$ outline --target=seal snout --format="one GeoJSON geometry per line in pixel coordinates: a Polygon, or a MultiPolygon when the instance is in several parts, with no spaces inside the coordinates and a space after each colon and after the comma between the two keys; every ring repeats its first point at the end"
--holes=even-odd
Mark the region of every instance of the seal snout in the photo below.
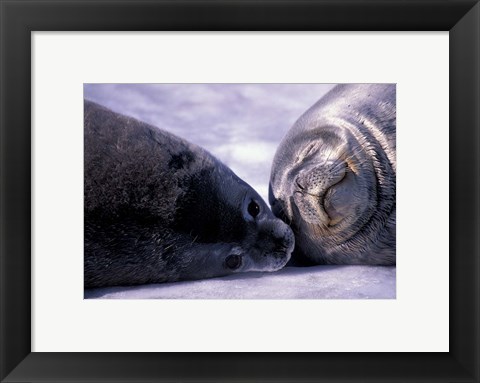
{"type": "Polygon", "coordinates": [[[346,175],[347,169],[347,164],[343,161],[336,161],[329,164],[322,164],[300,172],[295,179],[295,183],[299,189],[299,192],[319,197],[323,195],[332,187],[342,181],[346,175]]]}
{"type": "Polygon", "coordinates": [[[276,231],[273,235],[273,239],[272,239],[274,247],[277,251],[288,253],[293,250],[294,242],[294,236],[290,228],[286,226],[286,228],[276,231]]]}
{"type": "Polygon", "coordinates": [[[281,221],[277,221],[272,231],[272,241],[274,248],[274,253],[285,254],[289,259],[293,250],[295,241],[293,232],[290,227],[281,221]]]}
{"type": "Polygon", "coordinates": [[[298,188],[294,193],[293,200],[298,207],[304,220],[312,224],[317,224],[322,223],[325,225],[330,225],[333,218],[329,215],[329,211],[325,208],[326,203],[330,207],[328,200],[336,186],[344,180],[347,174],[348,166],[346,162],[341,160],[337,160],[311,167],[303,170],[299,172],[295,179],[295,184],[298,188]]]}
{"type": "Polygon", "coordinates": [[[255,270],[271,271],[275,271],[285,266],[290,259],[294,246],[295,239],[291,228],[280,219],[272,217],[271,219],[264,220],[256,240],[256,245],[251,253],[250,252],[255,264],[255,270]]]}

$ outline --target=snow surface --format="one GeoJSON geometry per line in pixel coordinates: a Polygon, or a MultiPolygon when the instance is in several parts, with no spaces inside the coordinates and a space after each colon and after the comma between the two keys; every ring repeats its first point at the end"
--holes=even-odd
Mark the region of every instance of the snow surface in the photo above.
{"type": "MultiPolygon", "coordinates": [[[[131,116],[171,132],[205,148],[227,165],[241,178],[256,190],[268,204],[268,186],[272,161],[277,147],[284,135],[302,114],[335,85],[333,84],[84,84],[84,97],[120,113],[131,116]]],[[[207,280],[125,288],[111,288],[86,291],[85,297],[138,299],[147,298],[261,298],[283,299],[304,298],[395,298],[395,267],[339,266],[319,266],[308,268],[285,268],[275,273],[254,273],[207,280]]]]}
{"type": "Polygon", "coordinates": [[[315,266],[313,267],[286,267],[274,273],[242,273],[225,277],[194,281],[190,281],[129,287],[113,287],[85,290],[84,298],[121,299],[373,299],[391,299],[396,297],[396,268],[381,266],[315,266]]]}

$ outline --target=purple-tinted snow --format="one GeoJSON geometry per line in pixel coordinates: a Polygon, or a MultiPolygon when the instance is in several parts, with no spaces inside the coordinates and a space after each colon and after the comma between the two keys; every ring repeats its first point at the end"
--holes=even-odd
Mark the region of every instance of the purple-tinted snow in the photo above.
{"type": "Polygon", "coordinates": [[[85,290],[85,298],[119,299],[166,299],[170,298],[181,299],[319,299],[382,299],[395,298],[396,285],[395,281],[396,267],[346,266],[316,266],[307,268],[287,267],[275,273],[262,273],[256,272],[233,275],[226,277],[201,280],[129,287],[114,287],[98,289],[85,290]]]}

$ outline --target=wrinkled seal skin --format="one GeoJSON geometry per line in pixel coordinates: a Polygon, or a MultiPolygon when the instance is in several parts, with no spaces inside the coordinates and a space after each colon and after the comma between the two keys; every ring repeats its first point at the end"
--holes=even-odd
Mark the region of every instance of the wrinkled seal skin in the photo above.
{"type": "Polygon", "coordinates": [[[356,85],[339,85],[334,88],[302,115],[283,139],[276,153],[272,168],[269,198],[273,213],[290,224],[294,232],[296,245],[292,258],[296,263],[317,264],[356,264],[393,265],[396,261],[396,90],[393,84],[360,84],[356,85]]]}
{"type": "Polygon", "coordinates": [[[289,227],[273,215],[259,195],[228,168],[203,149],[164,131],[131,118],[120,115],[89,101],[85,101],[84,114],[84,236],[84,287],[144,284],[206,278],[247,271],[274,271],[283,267],[288,261],[294,246],[294,237],[289,227]]]}

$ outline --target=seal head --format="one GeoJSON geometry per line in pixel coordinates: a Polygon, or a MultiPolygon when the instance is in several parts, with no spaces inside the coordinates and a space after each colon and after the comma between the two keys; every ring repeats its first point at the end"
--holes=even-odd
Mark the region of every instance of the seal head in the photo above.
{"type": "Polygon", "coordinates": [[[395,264],[396,182],[396,151],[395,136],[396,128],[395,85],[339,85],[302,115],[282,141],[276,153],[272,168],[269,197],[273,212],[291,225],[296,237],[296,245],[294,256],[297,260],[312,264],[373,264],[386,265],[395,264]]]}
{"type": "Polygon", "coordinates": [[[205,150],[167,132],[128,117],[120,115],[89,101],[85,101],[84,130],[85,150],[84,207],[85,222],[84,271],[85,287],[144,284],[213,277],[248,271],[276,271],[288,262],[294,246],[293,234],[287,225],[274,216],[260,196],[228,168],[205,150]]]}

